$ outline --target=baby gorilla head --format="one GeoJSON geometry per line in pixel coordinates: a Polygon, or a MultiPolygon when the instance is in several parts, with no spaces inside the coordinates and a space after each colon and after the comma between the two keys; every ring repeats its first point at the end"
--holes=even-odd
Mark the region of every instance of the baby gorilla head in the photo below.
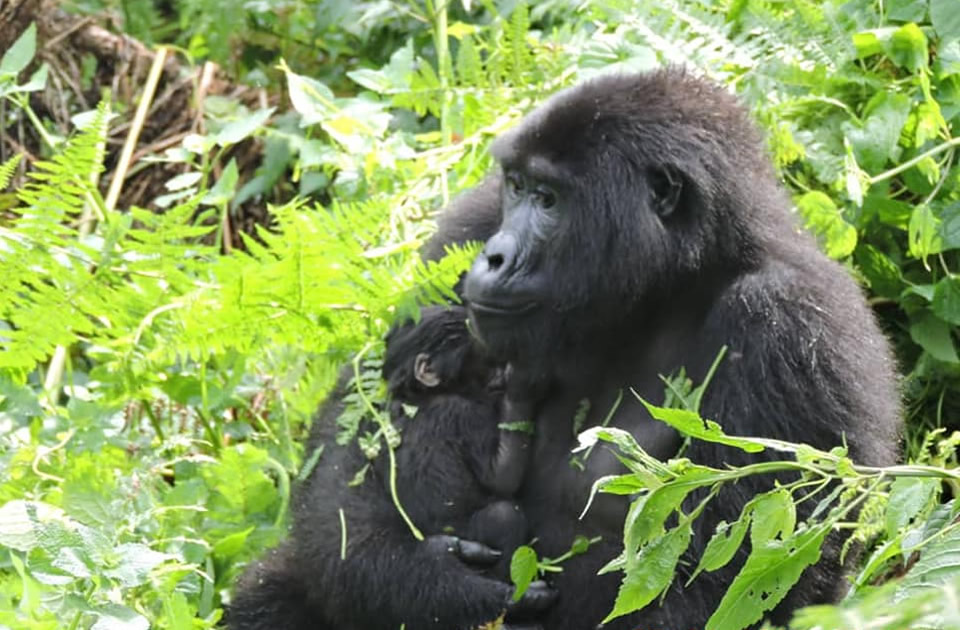
{"type": "Polygon", "coordinates": [[[419,322],[409,321],[395,326],[386,337],[386,349],[383,365],[383,374],[392,398],[415,402],[427,395],[455,392],[463,394],[497,391],[503,388],[504,370],[486,355],[470,334],[467,325],[467,313],[465,307],[448,305],[424,307],[419,322]]]}

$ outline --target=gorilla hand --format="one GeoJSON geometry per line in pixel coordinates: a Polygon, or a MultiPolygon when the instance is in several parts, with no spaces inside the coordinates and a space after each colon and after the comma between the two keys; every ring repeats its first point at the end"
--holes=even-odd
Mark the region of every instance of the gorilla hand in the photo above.
{"type": "MultiPolygon", "coordinates": [[[[513,596],[515,589],[495,580],[486,580],[504,587],[505,600],[504,605],[506,612],[504,630],[537,630],[541,627],[536,621],[557,601],[558,593],[545,582],[540,580],[531,583],[519,600],[514,601],[513,596]]],[[[479,568],[487,568],[495,564],[502,557],[502,552],[477,541],[471,541],[448,535],[432,535],[426,537],[424,543],[432,553],[451,554],[466,565],[479,568]]]]}

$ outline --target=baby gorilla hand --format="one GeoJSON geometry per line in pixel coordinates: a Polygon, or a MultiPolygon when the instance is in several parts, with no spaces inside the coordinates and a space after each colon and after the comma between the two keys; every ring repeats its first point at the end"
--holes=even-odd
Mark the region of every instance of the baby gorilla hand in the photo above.
{"type": "MultiPolygon", "coordinates": [[[[484,590],[493,590],[503,603],[499,613],[505,613],[504,630],[539,630],[540,626],[537,620],[557,601],[558,593],[542,581],[532,582],[519,600],[513,601],[514,587],[500,581],[479,576],[470,571],[471,588],[484,590]]],[[[477,541],[465,540],[455,536],[445,535],[427,536],[424,542],[431,554],[450,554],[470,568],[481,569],[490,567],[501,558],[502,552],[477,541]]],[[[488,593],[474,591],[478,599],[487,599],[488,593]]]]}
{"type": "Polygon", "coordinates": [[[549,380],[547,375],[541,371],[535,371],[509,363],[504,370],[504,379],[506,383],[506,391],[504,404],[505,408],[504,414],[506,422],[532,422],[535,417],[537,405],[545,396],[549,387],[549,380]]]}

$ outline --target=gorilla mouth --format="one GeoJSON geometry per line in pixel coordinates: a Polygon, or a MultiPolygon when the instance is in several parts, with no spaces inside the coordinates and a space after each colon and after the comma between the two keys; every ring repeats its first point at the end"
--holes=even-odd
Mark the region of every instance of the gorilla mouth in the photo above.
{"type": "Polygon", "coordinates": [[[472,301],[468,303],[468,308],[478,314],[490,316],[516,316],[524,314],[537,308],[538,303],[533,301],[523,302],[489,302],[472,301]]]}

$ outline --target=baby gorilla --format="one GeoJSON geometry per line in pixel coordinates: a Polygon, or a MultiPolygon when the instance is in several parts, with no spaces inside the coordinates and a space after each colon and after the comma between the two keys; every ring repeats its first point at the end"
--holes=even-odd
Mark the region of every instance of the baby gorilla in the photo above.
{"type": "MultiPolygon", "coordinates": [[[[419,323],[407,323],[394,328],[387,337],[383,371],[390,396],[391,419],[401,431],[402,443],[396,454],[398,496],[413,522],[427,534],[447,534],[482,543],[503,552],[491,575],[508,581],[510,558],[514,550],[529,538],[526,517],[512,498],[520,486],[527,464],[533,406],[530,383],[520,386],[509,368],[491,361],[468,332],[466,309],[455,305],[424,308],[419,323]]],[[[378,459],[382,479],[390,478],[383,457],[378,459]]]]}

